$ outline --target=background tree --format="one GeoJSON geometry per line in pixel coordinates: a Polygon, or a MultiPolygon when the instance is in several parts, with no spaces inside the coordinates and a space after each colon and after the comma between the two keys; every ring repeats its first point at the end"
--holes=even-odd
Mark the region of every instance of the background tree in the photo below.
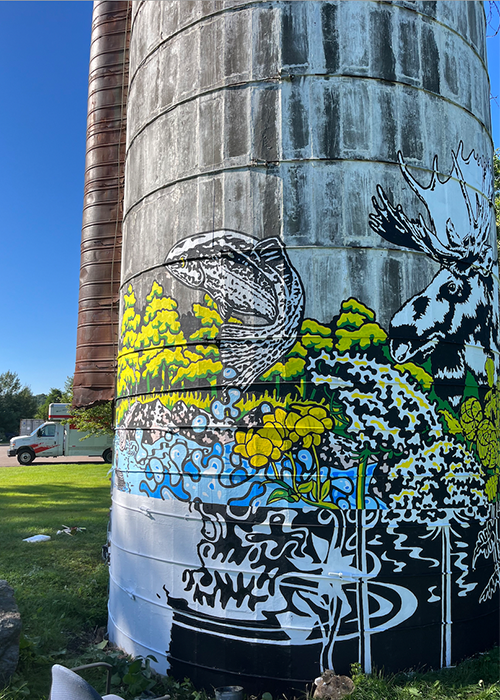
{"type": "Polygon", "coordinates": [[[35,397],[37,404],[37,410],[45,401],[47,397],[47,394],[43,393],[39,393],[41,394],[36,394],[35,397]]]}
{"type": "Polygon", "coordinates": [[[44,402],[39,406],[36,412],[35,417],[43,420],[48,420],[48,415],[49,405],[52,403],[64,403],[63,398],[63,393],[61,389],[55,388],[51,388],[49,393],[46,397],[44,402]]]}
{"type": "Polygon", "coordinates": [[[73,399],[73,375],[69,375],[66,379],[62,392],[62,403],[72,403],[73,399]]]}
{"type": "Polygon", "coordinates": [[[35,417],[37,403],[35,398],[28,386],[23,386],[18,376],[15,372],[8,371],[0,375],[0,439],[4,440],[19,434],[20,419],[25,418],[31,418],[35,417]]]}
{"type": "Polygon", "coordinates": [[[48,420],[48,415],[49,405],[52,403],[71,403],[73,396],[73,376],[69,375],[65,381],[64,388],[62,389],[52,387],[48,395],[42,394],[34,398],[43,397],[43,401],[38,402],[38,407],[36,411],[35,417],[44,420],[48,420]]]}
{"type": "Polygon", "coordinates": [[[86,432],[88,437],[92,435],[114,434],[113,419],[113,402],[109,401],[104,403],[87,408],[82,408],[72,409],[71,425],[80,431],[86,432]]]}

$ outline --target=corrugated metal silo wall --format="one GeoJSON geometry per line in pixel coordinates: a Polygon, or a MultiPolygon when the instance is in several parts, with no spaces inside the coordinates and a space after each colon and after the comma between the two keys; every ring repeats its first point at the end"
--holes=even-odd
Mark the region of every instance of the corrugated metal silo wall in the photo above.
{"type": "Polygon", "coordinates": [[[95,1],[93,10],[89,75],[89,87],[80,280],[76,360],[73,388],[73,405],[77,407],[113,400],[115,391],[116,361],[118,342],[118,305],[121,257],[126,120],[126,104],[128,80],[128,47],[131,3],[127,1],[95,1]]]}
{"type": "Polygon", "coordinates": [[[420,665],[445,666],[468,654],[490,647],[498,639],[498,322],[496,249],[491,200],[491,142],[483,8],[481,2],[227,2],[134,2],[131,38],[120,344],[117,387],[117,444],[113,488],[110,609],[110,636],[130,652],[156,655],[159,668],[210,686],[239,683],[249,690],[291,689],[312,681],[325,667],[345,674],[353,662],[395,670],[420,665]]]}

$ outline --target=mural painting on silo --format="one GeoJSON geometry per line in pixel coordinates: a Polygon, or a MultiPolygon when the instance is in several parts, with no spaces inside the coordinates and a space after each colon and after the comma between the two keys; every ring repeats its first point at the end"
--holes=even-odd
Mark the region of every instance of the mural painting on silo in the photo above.
{"type": "Polygon", "coordinates": [[[428,221],[411,219],[388,199],[381,186],[373,199],[372,228],[393,243],[425,252],[442,266],[432,282],[394,315],[388,332],[378,324],[372,310],[355,298],[346,299],[327,325],[304,316],[304,288],[279,238],[258,241],[246,233],[225,230],[196,234],[175,244],[166,257],[164,274],[153,282],[145,307],[138,306],[132,283],[127,290],[118,384],[119,395],[172,391],[166,397],[121,403],[121,441],[117,466],[120,488],[134,494],[188,503],[203,518],[197,548],[200,567],[182,571],[180,590],[164,592],[179,621],[218,637],[252,641],[258,621],[259,637],[266,644],[314,645],[320,668],[334,668],[337,648],[356,638],[368,660],[373,635],[407,624],[424,607],[442,619],[436,630],[442,663],[451,661],[452,598],[459,596],[491,601],[499,582],[497,566],[485,581],[480,560],[499,558],[498,524],[487,514],[497,500],[498,486],[497,288],[493,280],[494,253],[490,239],[491,170],[473,152],[464,159],[462,143],[453,155],[454,171],[442,182],[435,162],[431,183],[423,184],[414,179],[401,158],[401,173],[428,209],[428,221]],[[183,313],[168,292],[169,275],[205,293],[204,302],[183,313]],[[425,563],[436,584],[393,575],[411,568],[412,560],[425,563]],[[480,525],[473,551],[468,552],[464,532],[480,525]],[[450,189],[453,212],[443,210],[443,189],[450,189]],[[240,317],[258,317],[259,325],[248,325],[240,317]],[[153,438],[140,428],[154,422],[153,438]],[[254,525],[266,522],[266,531],[254,532],[254,525]]]}
{"type": "MultiPolygon", "coordinates": [[[[424,166],[417,167],[398,151],[390,180],[374,179],[365,230],[383,246],[417,255],[433,270],[383,323],[369,296],[349,295],[330,305],[327,316],[315,317],[310,281],[300,263],[301,252],[283,236],[215,225],[187,232],[166,231],[162,258],[142,272],[124,279],[117,385],[117,444],[114,471],[114,501],[136,513],[132,530],[146,533],[146,522],[161,529],[148,534],[148,557],[166,564],[149,570],[129,598],[156,605],[162,611],[152,636],[173,672],[208,682],[258,678],[309,684],[325,668],[344,674],[358,660],[367,672],[374,666],[395,670],[418,665],[447,666],[466,655],[493,645],[497,639],[500,544],[498,529],[500,410],[498,326],[498,271],[492,209],[492,172],[488,154],[457,138],[447,154],[433,152],[424,166]]],[[[134,579],[130,564],[112,562],[111,576],[134,579]]],[[[126,550],[126,529],[116,535],[116,548],[126,550]]],[[[110,619],[118,640],[120,622],[110,619]]]]}

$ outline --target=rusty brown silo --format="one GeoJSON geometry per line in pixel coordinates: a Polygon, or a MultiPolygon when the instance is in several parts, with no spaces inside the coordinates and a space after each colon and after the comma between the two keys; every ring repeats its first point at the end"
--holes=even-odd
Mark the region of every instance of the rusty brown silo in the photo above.
{"type": "Polygon", "coordinates": [[[128,78],[128,53],[130,18],[130,1],[109,2],[95,1],[93,11],[89,73],[89,88],[81,256],[76,362],[74,380],[74,406],[89,406],[114,397],[118,316],[118,290],[120,281],[126,110],[128,78]]]}

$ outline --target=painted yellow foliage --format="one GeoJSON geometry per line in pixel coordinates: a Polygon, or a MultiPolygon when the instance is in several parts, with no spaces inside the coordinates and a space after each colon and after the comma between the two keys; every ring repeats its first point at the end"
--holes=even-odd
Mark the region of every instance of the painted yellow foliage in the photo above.
{"type": "Polygon", "coordinates": [[[126,294],[124,294],[124,309],[121,326],[122,342],[123,348],[117,359],[117,391],[118,395],[126,393],[128,388],[136,386],[140,379],[140,373],[136,364],[137,357],[135,352],[131,352],[136,346],[137,332],[141,319],[139,315],[135,313],[135,307],[136,299],[131,285],[129,285],[126,294]]]}
{"type": "Polygon", "coordinates": [[[287,356],[300,357],[304,358],[307,357],[308,352],[306,348],[305,348],[298,340],[289,352],[287,356]]]}
{"type": "Polygon", "coordinates": [[[394,368],[402,374],[405,372],[407,372],[416,379],[423,389],[430,389],[433,383],[433,377],[423,369],[419,366],[411,362],[406,363],[394,365],[394,368]]]}
{"type": "MultiPolygon", "coordinates": [[[[147,304],[142,317],[135,312],[136,298],[131,284],[125,297],[125,308],[122,323],[123,348],[119,355],[117,383],[118,397],[137,389],[140,378],[146,379],[147,391],[162,391],[181,381],[205,378],[213,384],[213,377],[222,370],[222,364],[218,361],[219,351],[215,345],[189,345],[182,331],[176,301],[168,296],[164,296],[163,287],[155,281],[146,299],[147,304]]],[[[217,334],[222,320],[212,299],[206,294],[205,299],[206,305],[197,304],[192,306],[194,314],[200,321],[200,329],[191,335],[190,341],[210,340],[217,334]]]]}
{"type": "Polygon", "coordinates": [[[359,329],[367,320],[366,316],[356,313],[346,312],[348,313],[342,313],[337,324],[338,328],[343,328],[347,326],[352,326],[356,329],[359,329]]]}
{"type": "Polygon", "coordinates": [[[120,396],[126,393],[129,388],[137,385],[140,379],[140,373],[137,369],[135,363],[135,355],[130,355],[128,356],[119,356],[117,360],[117,395],[120,396]]]}
{"type": "Polygon", "coordinates": [[[486,419],[482,421],[478,428],[476,445],[481,462],[486,469],[493,470],[498,463],[498,455],[499,447],[497,433],[491,421],[486,419]]]}
{"type": "Polygon", "coordinates": [[[301,343],[307,348],[312,348],[318,350],[322,350],[331,351],[333,348],[333,339],[321,337],[320,335],[307,334],[302,336],[301,343]]]}
{"type": "Polygon", "coordinates": [[[375,321],[375,313],[370,309],[360,302],[354,298],[350,298],[342,303],[341,306],[341,312],[353,312],[357,314],[364,316],[367,320],[371,321],[375,321]]]}
{"type": "Polygon", "coordinates": [[[175,347],[173,348],[160,348],[156,350],[148,351],[143,351],[139,356],[138,364],[142,371],[142,376],[151,378],[159,376],[161,372],[165,372],[167,378],[171,378],[176,367],[184,367],[188,365],[189,361],[185,356],[181,347],[175,347]]]}
{"type": "Polygon", "coordinates": [[[477,398],[473,397],[469,398],[462,404],[460,412],[460,422],[462,426],[464,435],[467,439],[472,440],[476,437],[477,431],[483,419],[483,413],[481,405],[477,398]]]}
{"type": "Polygon", "coordinates": [[[499,499],[498,485],[499,487],[500,456],[499,394],[498,389],[494,386],[495,376],[494,366],[491,360],[487,360],[485,367],[487,374],[490,391],[486,394],[484,408],[476,397],[468,397],[462,404],[460,410],[460,423],[464,436],[475,445],[481,463],[489,477],[485,487],[486,494],[489,501],[495,501],[499,499]]]}
{"type": "Polygon", "coordinates": [[[161,344],[164,345],[177,345],[185,343],[184,335],[181,330],[177,308],[177,303],[170,297],[163,296],[163,289],[158,283],[154,282],[151,292],[146,299],[148,303],[145,310],[141,330],[137,336],[137,345],[142,348],[147,348],[161,344]]]}
{"type": "Polygon", "coordinates": [[[491,358],[487,358],[485,365],[485,369],[487,374],[488,383],[491,389],[495,384],[495,366],[493,361],[491,358]]]}
{"type": "Polygon", "coordinates": [[[302,324],[301,329],[301,333],[309,333],[322,336],[327,337],[331,336],[331,329],[328,327],[323,325],[312,319],[305,319],[302,324]]]}
{"type": "Polygon", "coordinates": [[[301,335],[299,339],[285,356],[284,360],[278,362],[273,365],[262,375],[263,379],[269,379],[281,376],[285,379],[289,379],[297,377],[303,372],[305,365],[305,360],[298,360],[298,358],[306,358],[310,349],[323,350],[331,351],[333,348],[333,341],[331,337],[332,332],[330,328],[319,323],[312,319],[305,319],[302,324],[301,329],[301,335]]]}
{"type": "Polygon", "coordinates": [[[311,319],[305,319],[302,324],[301,331],[302,335],[300,341],[304,348],[310,348],[318,350],[324,350],[331,351],[333,348],[332,329],[311,319]]]}
{"type": "Polygon", "coordinates": [[[302,358],[292,357],[284,362],[278,362],[262,375],[262,379],[268,379],[278,375],[286,379],[290,379],[299,376],[303,371],[306,363],[302,358]]]}
{"type": "Polygon", "coordinates": [[[192,340],[212,339],[218,335],[221,326],[223,322],[217,310],[217,304],[213,301],[209,295],[205,295],[204,301],[206,305],[197,304],[193,304],[193,310],[195,317],[199,319],[201,324],[201,328],[190,336],[192,340]]]}
{"type": "Polygon", "coordinates": [[[180,367],[173,375],[171,381],[172,385],[187,379],[192,381],[203,378],[208,379],[213,385],[216,375],[222,371],[223,367],[221,362],[208,359],[197,359],[192,361],[185,367],[180,367]]]}
{"type": "Polygon", "coordinates": [[[336,348],[338,352],[342,353],[356,346],[365,349],[371,345],[376,345],[386,342],[387,338],[387,334],[375,321],[375,313],[363,304],[355,299],[351,298],[341,304],[341,313],[337,323],[337,329],[335,332],[337,339],[336,348]]]}
{"type": "Polygon", "coordinates": [[[348,329],[337,329],[336,335],[339,340],[336,345],[337,350],[341,353],[357,345],[363,350],[373,344],[376,345],[383,343],[387,340],[387,335],[383,329],[376,323],[366,323],[358,329],[352,331],[348,329]]]}
{"type": "Polygon", "coordinates": [[[123,347],[128,348],[134,348],[136,341],[136,331],[140,324],[141,320],[140,316],[135,313],[135,307],[136,299],[131,285],[129,285],[127,290],[129,294],[124,294],[124,309],[121,328],[122,342],[123,347]]]}
{"type": "Polygon", "coordinates": [[[485,396],[484,412],[486,417],[492,421],[500,434],[500,386],[495,385],[495,370],[493,361],[488,359],[485,365],[490,389],[485,396]]]}

